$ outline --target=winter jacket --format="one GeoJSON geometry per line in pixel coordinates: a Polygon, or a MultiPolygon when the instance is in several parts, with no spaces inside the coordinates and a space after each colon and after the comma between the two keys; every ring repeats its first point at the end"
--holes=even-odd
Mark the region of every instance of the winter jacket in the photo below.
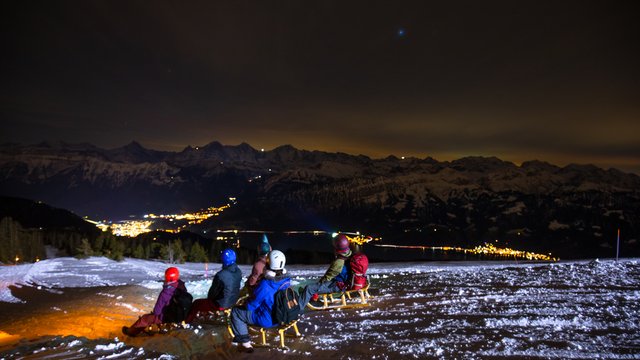
{"type": "Polygon", "coordinates": [[[337,281],[345,283],[348,281],[348,270],[347,266],[349,258],[352,254],[350,250],[343,255],[341,254],[337,254],[334,260],[330,265],[323,277],[319,281],[320,283],[329,282],[335,279],[337,281]]]}
{"type": "Polygon", "coordinates": [[[242,273],[238,266],[234,263],[223,268],[215,274],[210,288],[208,292],[208,299],[217,303],[222,308],[231,308],[237,301],[239,296],[241,279],[242,279],[242,273]]]}
{"type": "Polygon", "coordinates": [[[164,315],[164,313],[172,298],[177,288],[180,288],[187,292],[185,284],[182,280],[178,280],[170,283],[165,283],[162,290],[159,295],[154,308],[153,312],[162,322],[164,315]]]}
{"type": "Polygon", "coordinates": [[[247,309],[252,311],[252,323],[260,326],[269,328],[277,325],[272,318],[272,311],[275,293],[280,289],[287,289],[290,285],[290,278],[282,276],[280,277],[264,277],[258,284],[258,285],[254,291],[254,297],[247,305],[247,309]]]}
{"type": "Polygon", "coordinates": [[[267,260],[267,256],[263,256],[258,258],[256,262],[253,264],[252,273],[248,278],[246,284],[251,288],[255,287],[260,279],[263,277],[263,273],[266,266],[267,260]]]}

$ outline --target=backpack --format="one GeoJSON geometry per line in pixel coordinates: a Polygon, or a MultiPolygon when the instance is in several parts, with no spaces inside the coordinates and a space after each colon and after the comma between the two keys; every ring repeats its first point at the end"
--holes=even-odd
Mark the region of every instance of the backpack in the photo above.
{"type": "Polygon", "coordinates": [[[168,323],[180,323],[185,320],[191,308],[192,304],[193,298],[191,294],[185,290],[181,288],[177,288],[175,291],[173,296],[164,311],[163,322],[168,323]]]}
{"type": "Polygon", "coordinates": [[[272,317],[275,324],[282,325],[288,324],[291,322],[298,319],[301,312],[299,301],[299,294],[290,287],[285,288],[287,289],[279,289],[274,296],[274,302],[272,310],[272,317]]]}
{"type": "Polygon", "coordinates": [[[368,267],[369,262],[367,256],[363,253],[357,253],[352,255],[349,261],[349,265],[351,270],[352,278],[352,283],[351,290],[359,290],[366,286],[367,282],[366,274],[368,267]]]}

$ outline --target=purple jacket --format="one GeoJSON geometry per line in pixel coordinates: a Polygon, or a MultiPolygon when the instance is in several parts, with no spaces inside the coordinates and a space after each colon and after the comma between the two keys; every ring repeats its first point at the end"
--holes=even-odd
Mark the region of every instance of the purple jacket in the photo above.
{"type": "Polygon", "coordinates": [[[164,311],[167,306],[170,302],[177,288],[181,288],[186,291],[186,287],[184,282],[181,280],[176,281],[178,282],[173,282],[164,284],[162,290],[159,295],[154,308],[153,312],[162,322],[164,315],[164,311]]]}

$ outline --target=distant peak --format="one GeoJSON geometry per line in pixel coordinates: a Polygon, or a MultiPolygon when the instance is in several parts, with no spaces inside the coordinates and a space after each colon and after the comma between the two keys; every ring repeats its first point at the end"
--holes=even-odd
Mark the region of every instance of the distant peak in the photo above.
{"type": "Polygon", "coordinates": [[[298,149],[293,146],[289,144],[285,144],[277,147],[272,151],[280,152],[278,151],[298,151],[298,149]]]}
{"type": "Polygon", "coordinates": [[[216,141],[212,141],[204,146],[204,148],[222,148],[223,145],[220,142],[216,141]]]}
{"type": "Polygon", "coordinates": [[[560,169],[556,166],[545,161],[535,160],[529,160],[531,161],[526,161],[521,164],[521,168],[526,169],[535,169],[552,170],[556,170],[560,169]]]}
{"type": "Polygon", "coordinates": [[[245,142],[243,142],[236,146],[236,148],[237,148],[245,150],[255,150],[252,146],[245,142]]]}
{"type": "Polygon", "coordinates": [[[139,148],[143,148],[143,146],[138,142],[134,140],[132,141],[124,147],[132,147],[139,148]]]}

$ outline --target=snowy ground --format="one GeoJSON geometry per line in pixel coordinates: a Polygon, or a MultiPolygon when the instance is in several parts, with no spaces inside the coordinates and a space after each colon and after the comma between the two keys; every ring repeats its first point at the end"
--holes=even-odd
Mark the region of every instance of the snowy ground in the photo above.
{"type": "MultiPolygon", "coordinates": [[[[593,359],[640,359],[640,260],[567,262],[551,264],[511,263],[411,263],[371,264],[370,271],[375,297],[368,308],[306,313],[299,322],[303,338],[287,339],[288,351],[271,348],[258,348],[254,354],[237,354],[223,325],[206,324],[153,337],[130,338],[120,335],[120,329],[151,309],[158,293],[166,264],[132,259],[117,263],[100,257],[83,260],[59,258],[42,261],[36,264],[0,267],[0,359],[121,358],[193,358],[271,358],[275,355],[291,358],[382,359],[441,358],[488,359],[498,358],[593,359]]],[[[197,298],[206,296],[211,276],[221,265],[213,263],[207,271],[204,264],[179,265],[188,288],[197,298]]],[[[325,266],[293,266],[288,269],[294,280],[301,284],[322,274],[325,266]]],[[[248,275],[249,267],[242,266],[243,273],[248,275]]]]}

